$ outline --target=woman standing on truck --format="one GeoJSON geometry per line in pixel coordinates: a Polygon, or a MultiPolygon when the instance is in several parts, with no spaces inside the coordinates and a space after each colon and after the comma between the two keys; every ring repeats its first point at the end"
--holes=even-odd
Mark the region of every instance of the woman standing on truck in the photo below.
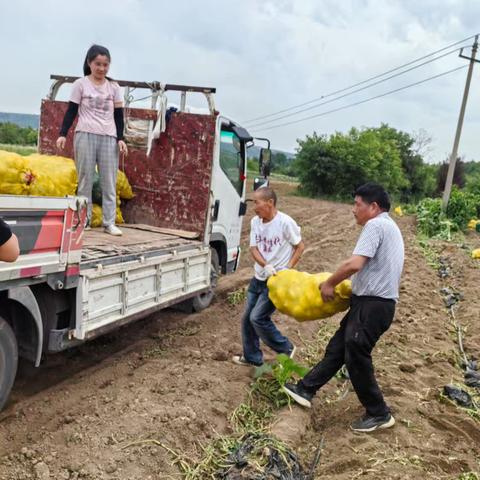
{"type": "Polygon", "coordinates": [[[75,130],[74,145],[74,155],[78,178],[78,195],[88,197],[88,229],[92,213],[92,194],[93,180],[96,164],[98,164],[102,193],[103,224],[105,232],[119,237],[123,233],[115,224],[116,198],[116,182],[119,152],[123,155],[127,155],[127,147],[123,139],[124,124],[122,95],[119,85],[107,76],[111,60],[109,49],[99,45],[92,45],[87,52],[83,67],[84,77],[76,80],[73,84],[70,100],[56,144],[59,150],[64,150],[67,133],[78,113],[79,119],[75,130]]]}

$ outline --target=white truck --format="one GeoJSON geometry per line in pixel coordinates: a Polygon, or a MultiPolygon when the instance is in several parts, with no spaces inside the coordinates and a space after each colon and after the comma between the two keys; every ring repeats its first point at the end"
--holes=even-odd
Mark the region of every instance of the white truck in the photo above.
{"type": "MultiPolygon", "coordinates": [[[[0,215],[10,226],[20,240],[21,255],[16,263],[0,263],[0,410],[6,402],[16,375],[18,355],[39,364],[44,353],[62,351],[168,306],[181,303],[184,309],[196,312],[207,307],[212,300],[219,273],[234,273],[239,263],[242,219],[246,209],[246,148],[254,142],[246,130],[234,122],[218,114],[213,103],[214,88],[124,81],[118,81],[126,90],[126,100],[132,88],[142,88],[151,91],[152,108],[133,108],[127,103],[125,110],[125,134],[130,154],[120,166],[129,178],[135,197],[124,206],[125,223],[122,237],[112,237],[96,229],[85,231],[86,199],[79,197],[41,197],[0,195],[0,215]],[[187,91],[201,93],[207,97],[209,110],[205,115],[185,112],[187,91]],[[182,100],[178,111],[166,111],[165,93],[169,91],[180,91],[182,100]]],[[[67,104],[55,99],[62,84],[74,82],[75,77],[51,76],[54,81],[48,97],[42,101],[39,134],[39,153],[56,154],[55,143],[67,104]]],[[[269,148],[261,152],[262,174],[268,173],[269,148]]],[[[72,139],[67,137],[67,156],[72,156],[72,139]]],[[[267,179],[256,179],[257,186],[267,179]]]]}

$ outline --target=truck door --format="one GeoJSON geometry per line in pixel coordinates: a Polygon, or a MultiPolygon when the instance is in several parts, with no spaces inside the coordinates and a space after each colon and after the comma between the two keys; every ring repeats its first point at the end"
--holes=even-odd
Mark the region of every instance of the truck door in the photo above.
{"type": "Polygon", "coordinates": [[[241,140],[234,130],[226,125],[222,125],[219,133],[217,153],[214,163],[212,186],[214,199],[214,220],[212,228],[212,240],[226,242],[226,272],[229,273],[235,270],[240,253],[240,241],[242,222],[246,207],[245,200],[246,169],[245,148],[245,141],[241,140]]]}

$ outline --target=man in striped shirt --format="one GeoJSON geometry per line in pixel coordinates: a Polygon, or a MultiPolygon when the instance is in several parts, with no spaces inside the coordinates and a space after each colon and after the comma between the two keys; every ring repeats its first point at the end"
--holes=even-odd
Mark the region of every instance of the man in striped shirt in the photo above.
{"type": "Polygon", "coordinates": [[[297,384],[285,384],[284,391],[302,406],[311,407],[311,401],[316,392],[333,377],[338,370],[345,364],[355,391],[366,412],[364,416],[352,423],[351,429],[361,432],[369,432],[381,428],[388,428],[394,425],[395,421],[385,401],[375,378],[371,352],[382,334],[389,328],[392,322],[399,293],[399,284],[404,262],[404,246],[401,233],[397,225],[389,216],[390,204],[389,196],[382,186],[374,183],[368,183],[356,189],[353,211],[356,220],[363,228],[351,257],[342,263],[335,273],[325,282],[319,286],[324,302],[334,299],[334,289],[337,284],[352,276],[352,296],[350,309],[341,322],[339,328],[326,347],[324,358],[297,384]]]}

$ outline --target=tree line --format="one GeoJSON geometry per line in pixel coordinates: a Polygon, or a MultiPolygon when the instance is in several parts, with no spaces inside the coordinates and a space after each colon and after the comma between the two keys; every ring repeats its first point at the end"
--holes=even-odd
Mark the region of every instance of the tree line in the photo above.
{"type": "Polygon", "coordinates": [[[9,122],[0,123],[0,144],[27,145],[37,145],[38,130],[31,127],[21,127],[13,123],[9,122]]]}
{"type": "MultiPolygon", "coordinates": [[[[448,161],[441,164],[429,164],[424,159],[424,153],[428,150],[430,141],[423,130],[415,135],[395,129],[387,124],[383,124],[379,127],[358,129],[353,127],[347,134],[338,132],[329,136],[315,133],[308,135],[302,140],[298,140],[297,156],[290,168],[294,171],[300,182],[300,191],[311,196],[324,196],[341,199],[351,198],[351,194],[357,186],[368,181],[374,181],[383,184],[396,200],[403,203],[415,203],[423,198],[439,196],[443,190],[448,168],[448,161]]],[[[473,193],[480,193],[480,162],[464,162],[458,158],[454,178],[454,184],[473,193]]]]}

